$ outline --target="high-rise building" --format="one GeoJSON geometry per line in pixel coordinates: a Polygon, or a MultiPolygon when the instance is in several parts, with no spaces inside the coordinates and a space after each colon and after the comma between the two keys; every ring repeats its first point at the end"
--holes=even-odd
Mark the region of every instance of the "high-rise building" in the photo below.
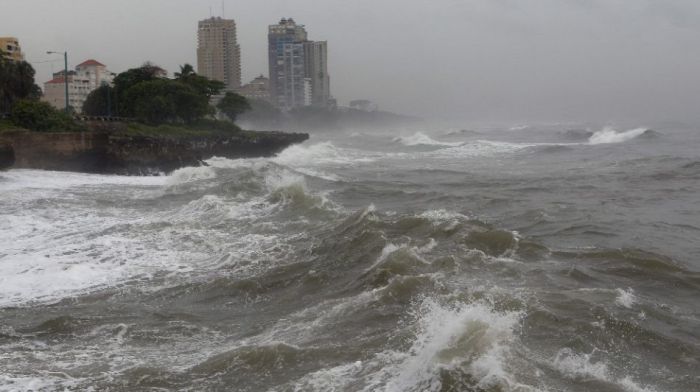
{"type": "Polygon", "coordinates": [[[14,37],[0,37],[0,52],[2,53],[2,57],[15,61],[24,61],[24,56],[21,50],[18,39],[14,37]]]}
{"type": "Polygon", "coordinates": [[[213,17],[199,22],[198,27],[197,71],[200,75],[223,82],[229,91],[235,90],[241,86],[241,59],[240,46],[237,41],[236,25],[234,20],[213,17]]]}
{"type": "Polygon", "coordinates": [[[270,95],[274,105],[286,110],[305,105],[305,84],[304,43],[307,39],[307,33],[303,25],[297,25],[292,18],[287,19],[283,18],[278,24],[268,26],[268,50],[270,85],[270,95]]]}
{"type": "MultiPolygon", "coordinates": [[[[91,92],[104,84],[112,85],[114,74],[107,70],[105,65],[95,60],[91,59],[76,66],[75,71],[69,71],[68,75],[69,105],[77,113],[81,113],[83,104],[91,92]]],[[[53,79],[44,84],[44,95],[42,99],[56,108],[61,109],[65,108],[65,72],[61,71],[53,74],[53,79]]]]}
{"type": "Polygon", "coordinates": [[[268,35],[268,46],[270,81],[270,94],[272,102],[284,111],[297,107],[310,105],[324,107],[328,106],[331,101],[330,90],[330,81],[327,64],[328,55],[327,42],[323,41],[309,41],[304,25],[297,25],[293,19],[283,19],[278,24],[269,26],[268,35]]]}
{"type": "Polygon", "coordinates": [[[324,107],[328,106],[331,100],[330,89],[330,78],[328,74],[327,63],[328,56],[327,41],[308,41],[304,43],[305,59],[305,73],[307,78],[310,79],[311,89],[311,95],[310,99],[311,105],[315,106],[324,107]]]}

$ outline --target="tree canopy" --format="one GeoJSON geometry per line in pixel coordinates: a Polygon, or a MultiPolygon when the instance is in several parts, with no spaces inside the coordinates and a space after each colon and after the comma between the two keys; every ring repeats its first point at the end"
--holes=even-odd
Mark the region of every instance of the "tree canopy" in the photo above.
{"type": "Polygon", "coordinates": [[[31,65],[25,61],[17,62],[4,58],[0,52],[0,113],[5,112],[10,112],[15,102],[24,99],[37,100],[41,95],[41,91],[34,81],[35,71],[31,65]]]}
{"type": "Polygon", "coordinates": [[[112,87],[106,84],[103,84],[88,95],[82,107],[82,113],[91,116],[108,116],[116,114],[116,102],[118,101],[115,88],[112,87]]]}
{"type": "Polygon", "coordinates": [[[217,105],[217,108],[227,117],[233,122],[237,121],[236,120],[237,116],[251,109],[250,105],[246,98],[238,94],[230,92],[227,92],[221,100],[217,105]]]}
{"type": "Polygon", "coordinates": [[[135,118],[140,121],[155,125],[165,123],[192,123],[214,113],[214,109],[209,104],[210,98],[220,93],[225,86],[222,82],[211,80],[203,76],[197,75],[191,65],[185,64],[180,67],[180,72],[176,72],[174,80],[164,77],[162,69],[149,62],[140,67],[130,69],[116,76],[114,80],[114,87],[101,87],[91,93],[84,105],[84,113],[92,115],[103,115],[109,113],[108,102],[118,110],[111,110],[116,115],[135,118]]]}

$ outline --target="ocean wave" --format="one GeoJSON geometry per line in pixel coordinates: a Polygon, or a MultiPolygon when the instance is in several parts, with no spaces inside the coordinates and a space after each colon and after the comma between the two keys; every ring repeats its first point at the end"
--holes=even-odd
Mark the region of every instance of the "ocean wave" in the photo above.
{"type": "Polygon", "coordinates": [[[411,136],[401,137],[397,137],[392,140],[395,142],[400,143],[406,146],[440,146],[455,147],[463,144],[460,142],[444,142],[438,141],[433,139],[427,135],[421,132],[417,132],[411,136]]]}
{"type": "Polygon", "coordinates": [[[461,143],[457,146],[447,148],[427,153],[428,156],[435,158],[447,158],[452,159],[470,157],[489,157],[518,152],[531,147],[538,146],[538,144],[526,143],[512,143],[483,140],[478,140],[473,142],[461,143]]]}
{"type": "Polygon", "coordinates": [[[622,132],[619,132],[610,127],[607,127],[595,133],[589,138],[589,144],[595,145],[600,144],[606,144],[619,143],[634,139],[650,131],[648,128],[638,128],[622,132]]]}
{"type": "Polygon", "coordinates": [[[432,299],[426,299],[418,306],[418,326],[413,343],[407,351],[385,353],[386,357],[392,362],[376,375],[367,390],[383,385],[385,391],[438,391],[448,388],[470,387],[475,389],[498,388],[514,384],[505,368],[510,345],[516,338],[515,332],[522,316],[519,312],[498,312],[485,303],[475,303],[450,306],[442,305],[432,299]],[[445,380],[441,375],[441,370],[452,370],[456,374],[462,373],[469,376],[462,379],[445,380]]]}
{"type": "Polygon", "coordinates": [[[617,386],[628,392],[653,392],[658,391],[654,388],[649,386],[641,386],[628,375],[621,377],[616,377],[611,371],[607,363],[601,360],[595,360],[596,350],[589,354],[581,353],[576,353],[568,347],[559,351],[552,362],[553,367],[567,378],[583,382],[589,382],[593,381],[600,382],[617,386]]]}
{"type": "Polygon", "coordinates": [[[290,146],[284,150],[270,161],[294,168],[301,167],[331,165],[345,165],[363,162],[373,162],[375,158],[354,150],[338,148],[331,142],[322,142],[310,145],[304,144],[290,146]]]}

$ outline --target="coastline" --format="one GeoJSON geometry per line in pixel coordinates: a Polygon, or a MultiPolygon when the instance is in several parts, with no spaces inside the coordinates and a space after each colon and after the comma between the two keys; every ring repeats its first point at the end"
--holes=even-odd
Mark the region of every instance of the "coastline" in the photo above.
{"type": "Polygon", "coordinates": [[[123,126],[103,129],[92,126],[90,131],[78,132],[35,132],[24,130],[6,130],[0,134],[0,169],[20,168],[107,174],[134,175],[155,175],[169,172],[183,167],[203,165],[205,160],[217,156],[233,159],[238,158],[269,157],[291,145],[303,142],[310,137],[305,133],[287,133],[275,131],[242,131],[233,133],[209,132],[175,135],[159,134],[142,134],[125,132],[123,126]]]}

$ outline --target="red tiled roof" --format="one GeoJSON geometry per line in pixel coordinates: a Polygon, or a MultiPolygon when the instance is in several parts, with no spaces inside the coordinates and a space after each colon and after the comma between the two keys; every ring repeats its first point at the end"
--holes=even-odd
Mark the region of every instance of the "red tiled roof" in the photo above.
{"type": "MultiPolygon", "coordinates": [[[[45,83],[48,84],[61,84],[65,83],[65,79],[62,77],[57,77],[45,83]]],[[[70,78],[69,81],[70,83],[70,78]]]]}
{"type": "Polygon", "coordinates": [[[78,67],[83,66],[105,66],[105,65],[93,59],[89,59],[78,65],[78,67]]]}

